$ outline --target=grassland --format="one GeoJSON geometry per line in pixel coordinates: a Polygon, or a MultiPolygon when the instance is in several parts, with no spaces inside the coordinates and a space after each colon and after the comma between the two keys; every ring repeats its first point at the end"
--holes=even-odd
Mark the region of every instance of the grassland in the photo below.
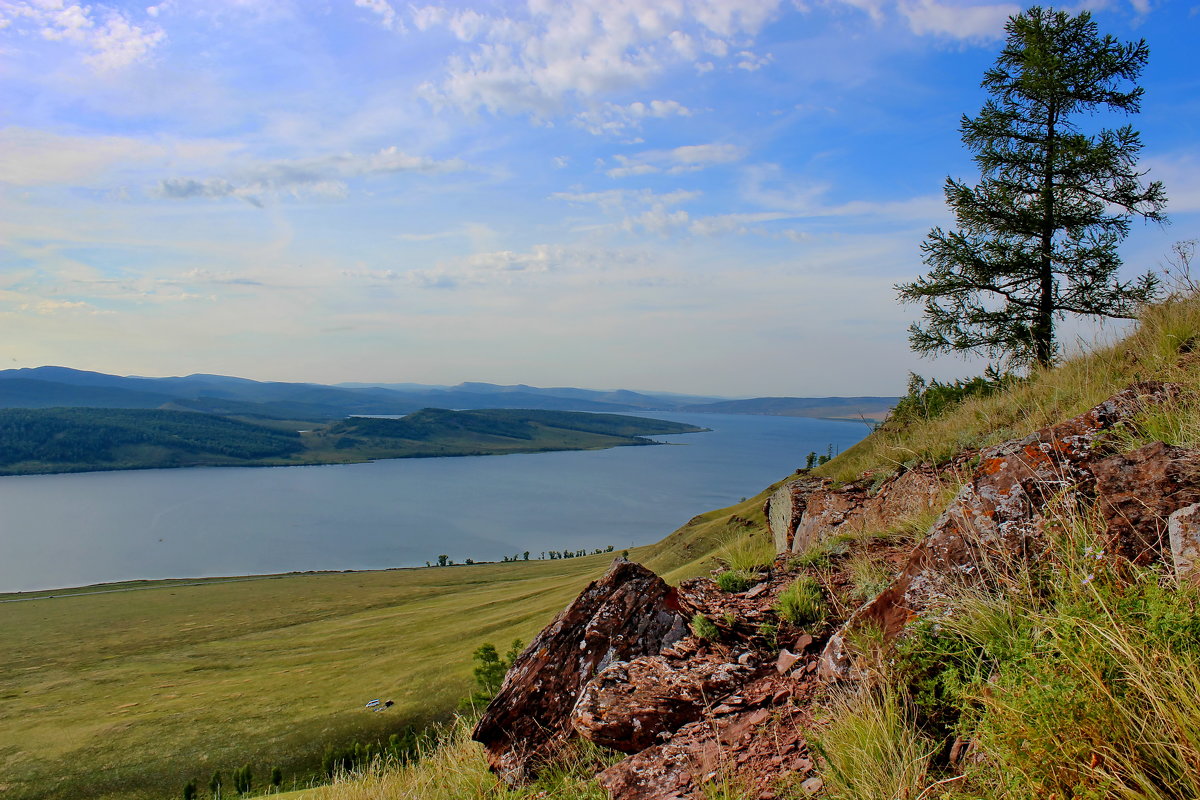
{"type": "MultiPolygon", "coordinates": [[[[135,582],[0,597],[0,799],[174,797],[192,776],[204,785],[211,774],[250,763],[261,777],[277,764],[285,768],[285,788],[297,780],[305,786],[326,745],[385,735],[406,725],[446,717],[471,686],[471,650],[485,641],[504,646],[516,637],[528,641],[591,580],[604,572],[613,556],[608,554],[573,559],[373,572],[304,574],[204,581],[135,582]],[[372,698],[393,699],[396,705],[384,713],[368,713],[362,705],[372,698]]],[[[762,537],[761,495],[729,508],[700,515],[658,544],[629,554],[677,580],[705,570],[725,542],[751,534],[762,537]]]]}
{"type": "Polygon", "coordinates": [[[469,688],[471,650],[484,641],[506,643],[519,636],[527,641],[591,579],[604,571],[612,555],[543,562],[374,572],[291,575],[247,582],[164,583],[109,593],[24,600],[0,605],[0,798],[159,797],[175,795],[189,776],[205,781],[214,772],[252,763],[260,776],[279,763],[290,778],[308,773],[327,743],[380,734],[445,714],[469,688]],[[366,713],[362,704],[378,696],[397,703],[385,713],[366,713]]]}

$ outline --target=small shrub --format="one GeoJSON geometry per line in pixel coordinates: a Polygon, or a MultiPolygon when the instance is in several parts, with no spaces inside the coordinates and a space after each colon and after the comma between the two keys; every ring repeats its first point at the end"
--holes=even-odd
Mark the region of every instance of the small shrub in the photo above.
{"type": "Polygon", "coordinates": [[[890,585],[893,579],[892,573],[882,561],[865,554],[853,556],[848,565],[848,570],[853,586],[853,595],[860,600],[868,600],[876,596],[890,585]]]}
{"type": "Polygon", "coordinates": [[[789,561],[790,566],[804,568],[821,568],[830,566],[834,558],[844,555],[849,552],[849,540],[839,535],[814,544],[801,554],[792,557],[789,561]]]}
{"type": "Polygon", "coordinates": [[[183,800],[196,800],[197,794],[197,785],[195,779],[189,781],[184,785],[183,792],[183,800]]]}
{"type": "Polygon", "coordinates": [[[726,570],[716,576],[715,581],[719,588],[726,592],[734,593],[744,591],[751,587],[755,582],[754,576],[744,571],[738,570],[726,570]]]}
{"type": "Polygon", "coordinates": [[[779,617],[794,625],[808,625],[823,621],[826,615],[826,608],[820,584],[811,576],[803,575],[798,578],[780,594],[774,608],[779,617]]]}
{"type": "Polygon", "coordinates": [[[712,641],[719,638],[720,632],[716,625],[704,615],[696,613],[691,620],[691,629],[693,634],[699,638],[712,641]]]}
{"type": "Polygon", "coordinates": [[[776,554],[773,539],[769,536],[741,533],[726,543],[717,554],[717,560],[729,570],[739,572],[751,572],[772,562],[776,554]]]}

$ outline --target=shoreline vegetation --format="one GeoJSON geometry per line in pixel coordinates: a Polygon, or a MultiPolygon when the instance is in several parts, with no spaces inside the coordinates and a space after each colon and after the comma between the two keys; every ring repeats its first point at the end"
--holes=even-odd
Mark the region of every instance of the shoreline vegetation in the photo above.
{"type": "Polygon", "coordinates": [[[400,418],[350,417],[334,422],[253,418],[159,409],[50,408],[0,410],[0,437],[6,444],[0,459],[0,476],[165,468],[238,466],[243,467],[302,466],[360,463],[391,458],[421,458],[583,450],[662,444],[645,437],[709,431],[698,426],[636,416],[544,410],[494,409],[459,411],[427,408],[400,418]]]}

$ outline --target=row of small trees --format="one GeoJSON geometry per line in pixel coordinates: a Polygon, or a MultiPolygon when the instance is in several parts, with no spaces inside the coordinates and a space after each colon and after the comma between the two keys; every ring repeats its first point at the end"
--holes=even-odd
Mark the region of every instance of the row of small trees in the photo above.
{"type": "MultiPolygon", "coordinates": [[[[554,550],[541,552],[536,560],[555,560],[614,552],[614,546],[609,545],[605,548],[583,549],[558,551],[554,550]]],[[[530,560],[531,551],[526,551],[522,553],[502,556],[502,563],[509,563],[530,560]]],[[[457,565],[455,561],[446,554],[439,554],[435,565],[441,567],[457,565]]],[[[469,566],[478,563],[471,558],[465,558],[464,563],[469,566]]],[[[426,567],[435,566],[434,562],[426,561],[426,567]]]]}
{"type": "MultiPolygon", "coordinates": [[[[251,765],[246,765],[233,771],[231,778],[233,791],[240,797],[250,794],[253,790],[253,773],[251,765]]],[[[208,783],[209,797],[213,800],[220,800],[224,795],[224,779],[221,772],[217,770],[211,777],[208,783]]],[[[185,784],[183,791],[183,800],[198,800],[198,782],[193,778],[185,784]]],[[[269,784],[270,788],[278,791],[282,784],[283,778],[282,770],[278,765],[271,769],[269,784]]]]}

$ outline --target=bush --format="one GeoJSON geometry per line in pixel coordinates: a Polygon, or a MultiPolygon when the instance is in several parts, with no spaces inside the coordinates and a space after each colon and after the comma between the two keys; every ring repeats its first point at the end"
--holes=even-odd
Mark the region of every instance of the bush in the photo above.
{"type": "Polygon", "coordinates": [[[823,621],[826,615],[826,608],[820,584],[812,576],[802,575],[786,588],[779,596],[773,608],[780,618],[794,625],[808,625],[823,621]]]}
{"type": "Polygon", "coordinates": [[[718,639],[720,635],[720,631],[714,623],[702,614],[696,613],[691,620],[691,629],[694,635],[699,638],[714,641],[718,639]]]}
{"type": "Polygon", "coordinates": [[[944,384],[936,380],[929,382],[916,373],[910,373],[907,394],[899,400],[889,416],[888,422],[904,423],[919,420],[932,420],[944,414],[966,399],[972,397],[985,397],[1004,390],[1016,383],[1019,378],[1009,373],[1001,373],[993,367],[988,367],[984,375],[944,384]]]}
{"type": "Polygon", "coordinates": [[[747,572],[739,570],[726,570],[716,576],[715,581],[719,588],[726,592],[736,593],[744,591],[754,585],[755,581],[754,576],[747,572]]]}

